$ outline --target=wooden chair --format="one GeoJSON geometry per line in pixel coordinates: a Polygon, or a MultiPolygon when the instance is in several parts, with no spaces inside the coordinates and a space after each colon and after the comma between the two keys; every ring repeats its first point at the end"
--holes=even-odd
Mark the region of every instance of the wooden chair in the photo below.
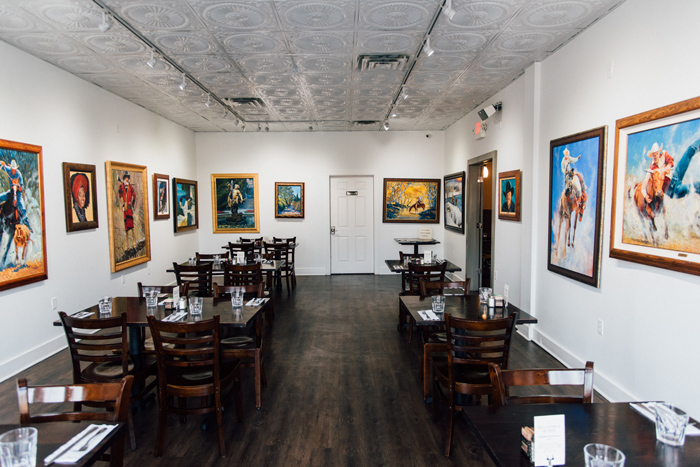
{"type": "MultiPolygon", "coordinates": [[[[431,374],[430,369],[431,362],[435,360],[439,354],[444,354],[442,360],[446,360],[447,344],[447,339],[443,324],[437,329],[432,330],[427,326],[424,327],[423,340],[423,352],[421,358],[421,363],[419,369],[419,379],[423,381],[424,401],[429,397],[430,389],[430,378],[425,376],[431,374]]],[[[443,282],[435,281],[420,281],[421,298],[424,298],[430,295],[444,294],[446,290],[451,291],[461,291],[461,294],[452,294],[467,297],[469,289],[470,279],[468,278],[464,281],[443,282]]]]}
{"type": "MultiPolygon", "coordinates": [[[[268,385],[264,368],[262,351],[263,335],[260,323],[260,319],[257,320],[254,336],[246,335],[236,335],[223,337],[221,340],[222,351],[226,357],[241,359],[241,367],[254,368],[254,382],[256,405],[257,410],[261,408],[261,394],[263,385],[268,385]]],[[[229,296],[235,291],[242,291],[246,297],[245,300],[252,298],[264,298],[264,285],[260,283],[256,285],[230,286],[220,286],[214,283],[214,295],[216,299],[229,296]]],[[[271,300],[267,309],[272,306],[271,300]]]]}
{"type": "MultiPolygon", "coordinates": [[[[446,262],[438,264],[420,265],[409,262],[408,277],[407,281],[409,285],[408,291],[401,292],[404,295],[420,295],[420,281],[434,281],[445,282],[446,262]]],[[[400,303],[399,310],[399,327],[403,328],[408,317],[408,343],[412,342],[412,334],[414,321],[408,312],[400,303]]]]}
{"type": "Polygon", "coordinates": [[[234,265],[226,264],[224,267],[224,286],[245,285],[255,285],[263,283],[262,272],[260,263],[251,263],[253,264],[241,265],[234,265]]]}
{"type": "Polygon", "coordinates": [[[281,243],[279,242],[287,243],[288,247],[288,254],[286,266],[285,265],[286,273],[291,277],[292,283],[292,287],[295,288],[296,286],[295,261],[295,251],[296,247],[291,246],[296,244],[296,235],[295,237],[283,238],[273,237],[273,242],[276,243],[281,243]]]}
{"type": "Polygon", "coordinates": [[[448,416],[445,455],[449,457],[451,448],[454,413],[461,410],[465,403],[457,395],[476,397],[476,402],[480,403],[481,396],[489,396],[491,392],[491,384],[488,367],[489,362],[507,368],[511,339],[515,329],[517,313],[513,313],[507,318],[474,321],[450,317],[449,313],[445,313],[448,352],[446,364],[433,364],[433,414],[436,421],[439,416],[439,400],[443,400],[448,407],[448,416]]]}
{"type": "Polygon", "coordinates": [[[252,243],[254,246],[254,253],[261,254],[262,256],[263,250],[263,237],[255,238],[251,239],[247,238],[239,237],[239,243],[244,244],[248,244],[252,243]]]}
{"type": "Polygon", "coordinates": [[[281,277],[285,277],[288,294],[290,293],[290,278],[291,274],[286,265],[289,261],[289,249],[286,242],[282,242],[272,243],[264,242],[265,253],[275,260],[284,261],[285,265],[280,270],[278,281],[281,281],[281,277]]]}
{"type": "Polygon", "coordinates": [[[211,297],[213,294],[213,263],[207,262],[193,266],[183,265],[173,262],[173,267],[176,277],[177,285],[182,285],[189,282],[189,293],[202,297],[211,297]]]}
{"type": "Polygon", "coordinates": [[[232,259],[236,258],[238,252],[243,252],[246,262],[250,262],[254,261],[256,249],[254,242],[235,243],[229,242],[228,244],[229,254],[232,259]]]}
{"type": "MultiPolygon", "coordinates": [[[[59,314],[67,340],[72,363],[74,384],[117,382],[128,375],[134,376],[134,391],[130,395],[131,402],[143,399],[157,385],[155,360],[150,356],[142,354],[130,355],[127,334],[126,313],[110,318],[74,318],[61,311],[59,314]],[[102,330],[96,334],[88,332],[92,330],[102,330]]],[[[128,413],[128,420],[130,441],[132,450],[136,448],[134,428],[131,412],[128,413]]],[[[81,411],[81,405],[76,402],[75,411],[81,411]]]]}
{"type": "Polygon", "coordinates": [[[220,457],[225,457],[226,453],[223,431],[222,406],[231,395],[235,395],[236,411],[240,422],[242,413],[242,403],[239,376],[240,364],[238,360],[225,360],[220,358],[219,337],[219,315],[215,315],[213,319],[190,323],[158,321],[154,316],[148,316],[148,321],[154,340],[158,365],[159,415],[156,444],[154,455],[159,458],[163,453],[168,411],[181,415],[215,413],[220,457]],[[234,387],[222,398],[223,390],[232,385],[234,387]],[[188,404],[186,399],[194,399],[193,404],[188,404]]]}
{"type": "Polygon", "coordinates": [[[593,403],[593,362],[588,361],[583,369],[525,369],[505,370],[494,364],[489,362],[489,369],[492,391],[491,404],[496,407],[517,404],[562,403],[593,403]],[[509,395],[510,389],[514,387],[525,387],[541,386],[578,386],[582,391],[582,395],[576,396],[572,395],[538,394],[509,395]]]}
{"type": "MultiPolygon", "coordinates": [[[[134,376],[129,375],[117,382],[68,385],[29,386],[25,378],[17,380],[17,393],[21,425],[31,425],[39,423],[65,421],[102,421],[118,423],[126,423],[130,412],[130,395],[134,376]],[[105,411],[80,411],[52,413],[31,414],[30,407],[34,404],[61,404],[72,403],[76,406],[104,404],[110,409],[105,411]]],[[[124,436],[122,435],[113,442],[109,455],[103,455],[100,460],[108,461],[112,467],[119,467],[123,466],[124,436]]]]}
{"type": "MultiPolygon", "coordinates": [[[[423,258],[424,256],[423,254],[405,253],[399,250],[399,258],[400,264],[404,265],[404,259],[409,257],[409,260],[413,260],[423,258]]],[[[404,269],[401,273],[402,283],[402,291],[407,291],[407,283],[408,271],[404,269]]]]}
{"type": "Polygon", "coordinates": [[[198,264],[205,261],[212,262],[215,260],[215,256],[218,255],[221,260],[227,260],[229,256],[229,252],[227,251],[223,253],[209,254],[205,254],[197,252],[195,253],[197,265],[198,264]]]}
{"type": "Polygon", "coordinates": [[[189,283],[185,283],[181,285],[144,285],[140,282],[137,283],[138,289],[138,297],[144,297],[143,289],[147,287],[155,287],[160,289],[160,293],[172,294],[174,289],[177,287],[179,287],[180,296],[187,296],[189,289],[189,283]]]}

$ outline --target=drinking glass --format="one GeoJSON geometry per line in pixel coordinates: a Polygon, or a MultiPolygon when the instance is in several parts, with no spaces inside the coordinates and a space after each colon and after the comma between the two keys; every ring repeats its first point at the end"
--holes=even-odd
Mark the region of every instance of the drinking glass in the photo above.
{"type": "Polygon", "coordinates": [[[492,288],[486,287],[480,287],[479,290],[479,294],[480,302],[483,303],[487,303],[489,298],[492,294],[492,288]]]}
{"type": "Polygon", "coordinates": [[[261,263],[262,259],[261,255],[260,253],[256,253],[255,256],[255,262],[257,263],[261,263]]]}
{"type": "Polygon", "coordinates": [[[590,443],[584,446],[585,466],[588,467],[624,467],[625,461],[625,455],[621,451],[614,447],[603,444],[590,443]]]}
{"type": "Polygon", "coordinates": [[[444,312],[445,306],[445,296],[443,295],[434,295],[436,296],[432,296],[432,308],[433,312],[438,313],[440,313],[444,312]]]}
{"type": "Polygon", "coordinates": [[[654,405],[656,422],[656,437],[658,441],[674,446],[682,446],[685,440],[686,428],[690,417],[687,413],[672,405],[667,403],[657,403],[654,405]]]}
{"type": "Polygon", "coordinates": [[[231,297],[232,307],[235,308],[239,308],[243,306],[243,297],[244,299],[243,291],[238,290],[233,292],[232,291],[231,297]]]}
{"type": "Polygon", "coordinates": [[[160,292],[160,288],[156,287],[145,287],[144,290],[144,295],[146,300],[147,308],[153,308],[157,307],[158,295],[160,292]]]}
{"type": "Polygon", "coordinates": [[[194,257],[190,257],[188,260],[188,265],[191,266],[196,266],[196,258],[194,257]]]}
{"type": "Polygon", "coordinates": [[[3,467],[35,467],[36,463],[37,442],[38,434],[37,429],[33,427],[23,427],[12,430],[0,435],[0,465],[3,467]]]}
{"type": "Polygon", "coordinates": [[[192,315],[198,315],[202,313],[202,308],[203,298],[201,297],[189,297],[189,301],[190,313],[192,315]]]}
{"type": "Polygon", "coordinates": [[[213,258],[214,258],[214,263],[213,268],[216,269],[220,269],[221,267],[221,258],[219,254],[215,254],[213,258]]]}
{"type": "Polygon", "coordinates": [[[106,296],[101,299],[100,299],[98,303],[99,311],[100,315],[106,315],[104,316],[111,315],[112,313],[112,297],[111,297],[106,296]]]}

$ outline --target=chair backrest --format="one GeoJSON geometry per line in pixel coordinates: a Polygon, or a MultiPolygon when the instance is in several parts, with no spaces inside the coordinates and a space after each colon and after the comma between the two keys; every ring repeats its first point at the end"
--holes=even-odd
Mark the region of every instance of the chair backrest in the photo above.
{"type": "Polygon", "coordinates": [[[415,259],[425,258],[423,254],[405,253],[401,251],[399,251],[400,263],[403,264],[404,258],[415,259]]]}
{"type": "Polygon", "coordinates": [[[160,289],[160,293],[172,294],[174,289],[179,287],[180,296],[187,296],[189,288],[189,283],[185,283],[181,285],[144,285],[140,282],[137,283],[138,289],[138,297],[144,297],[143,289],[147,287],[155,287],[160,289]]]}
{"type": "Polygon", "coordinates": [[[257,298],[264,298],[264,285],[262,282],[257,284],[241,285],[225,286],[221,286],[215,283],[214,286],[214,298],[221,298],[224,296],[230,296],[233,292],[238,291],[242,291],[246,295],[252,294],[257,298]]]}
{"type": "Polygon", "coordinates": [[[493,363],[503,368],[507,368],[510,346],[516,323],[517,314],[513,313],[507,318],[480,320],[469,320],[452,317],[449,313],[445,313],[445,320],[448,351],[448,366],[452,381],[455,370],[455,365],[482,365],[485,372],[488,363],[493,363]]]}
{"type": "Polygon", "coordinates": [[[287,262],[290,267],[293,267],[294,265],[295,248],[292,248],[291,245],[296,243],[296,236],[292,237],[284,238],[273,237],[273,243],[287,243],[288,247],[288,255],[287,262]]]}
{"type": "Polygon", "coordinates": [[[224,267],[224,285],[228,286],[237,285],[249,285],[251,284],[256,285],[262,283],[262,272],[260,263],[253,263],[246,265],[234,265],[226,264],[224,267]]]}
{"type": "Polygon", "coordinates": [[[271,254],[275,260],[283,260],[288,261],[289,250],[287,242],[278,242],[272,243],[264,242],[265,254],[271,254]]]}
{"type": "Polygon", "coordinates": [[[262,254],[263,244],[263,237],[255,238],[246,238],[240,237],[239,239],[239,243],[244,244],[253,244],[254,246],[254,252],[257,253],[262,254]]]}
{"type": "Polygon", "coordinates": [[[439,264],[421,265],[409,263],[409,271],[408,275],[409,291],[411,295],[420,295],[420,281],[434,281],[445,282],[446,263],[444,262],[439,264]]]}
{"type": "MultiPolygon", "coordinates": [[[[164,393],[186,397],[195,397],[212,394],[220,387],[219,362],[219,327],[220,319],[219,315],[215,315],[213,319],[196,322],[165,322],[157,320],[154,316],[148,316],[149,327],[153,338],[157,361],[158,371],[158,382],[162,397],[164,393]],[[177,384],[183,372],[206,374],[210,372],[214,379],[204,378],[202,385],[195,385],[196,377],[191,380],[192,385],[184,387],[177,384]]],[[[167,403],[161,399],[160,403],[167,403]]]]}
{"type": "Polygon", "coordinates": [[[197,296],[207,297],[211,297],[213,293],[212,285],[213,281],[213,263],[207,262],[193,266],[179,264],[174,262],[173,266],[178,286],[189,282],[189,292],[197,296]]]}
{"type": "Polygon", "coordinates": [[[593,403],[593,362],[588,361],[583,369],[524,369],[504,370],[493,364],[489,364],[489,370],[492,387],[492,405],[499,406],[518,404],[556,403],[593,403]],[[546,390],[545,386],[565,386],[569,387],[578,386],[582,391],[582,395],[548,394],[536,394],[510,395],[510,388],[523,386],[536,387],[541,390],[546,390]]]}
{"type": "Polygon", "coordinates": [[[129,375],[117,382],[109,383],[98,383],[67,385],[35,386],[29,386],[26,379],[18,379],[17,384],[17,393],[20,417],[20,424],[29,424],[60,421],[69,421],[92,420],[126,423],[130,406],[130,398],[133,376],[129,375]],[[106,411],[87,411],[32,414],[29,407],[33,404],[60,404],[67,403],[88,403],[93,402],[106,403],[111,409],[106,411]]]}
{"type": "Polygon", "coordinates": [[[228,245],[230,256],[232,258],[236,258],[238,252],[243,252],[246,259],[246,261],[254,261],[255,253],[261,251],[261,246],[260,248],[256,247],[254,242],[249,242],[235,243],[229,242],[228,245]]]}
{"type": "Polygon", "coordinates": [[[444,294],[445,290],[456,291],[461,290],[462,293],[453,295],[461,295],[468,296],[470,279],[469,278],[464,281],[443,282],[437,281],[427,281],[423,279],[420,280],[420,294],[422,298],[431,295],[437,295],[444,294]]]}
{"type": "Polygon", "coordinates": [[[221,260],[226,260],[229,256],[229,252],[227,251],[223,253],[207,254],[196,252],[196,262],[199,263],[202,261],[213,261],[215,260],[215,256],[218,255],[221,260]]]}
{"type": "Polygon", "coordinates": [[[108,379],[118,380],[129,374],[129,363],[127,331],[127,316],[124,312],[120,316],[108,318],[87,318],[81,319],[68,316],[65,312],[61,311],[59,315],[68,343],[73,369],[73,380],[75,384],[91,382],[105,382],[106,377],[97,378],[93,381],[85,378],[82,372],[84,367],[93,363],[102,364],[113,363],[112,369],[119,373],[108,379]],[[89,333],[90,330],[102,330],[99,334],[89,333]]]}

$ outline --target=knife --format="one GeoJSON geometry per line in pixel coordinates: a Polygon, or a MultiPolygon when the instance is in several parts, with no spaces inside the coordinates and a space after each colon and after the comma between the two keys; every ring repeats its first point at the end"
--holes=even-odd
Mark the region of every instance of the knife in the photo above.
{"type": "Polygon", "coordinates": [[[74,437],[67,443],[60,447],[55,451],[44,459],[44,465],[47,466],[51,465],[56,459],[76,445],[83,440],[89,435],[94,433],[98,429],[98,425],[92,425],[74,437]]]}

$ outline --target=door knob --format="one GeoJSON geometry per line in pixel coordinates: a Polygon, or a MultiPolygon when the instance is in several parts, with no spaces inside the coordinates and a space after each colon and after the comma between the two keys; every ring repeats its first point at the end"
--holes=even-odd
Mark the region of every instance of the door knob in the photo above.
{"type": "Polygon", "coordinates": [[[331,235],[335,235],[336,231],[336,230],[335,226],[331,226],[330,231],[331,235]]]}

